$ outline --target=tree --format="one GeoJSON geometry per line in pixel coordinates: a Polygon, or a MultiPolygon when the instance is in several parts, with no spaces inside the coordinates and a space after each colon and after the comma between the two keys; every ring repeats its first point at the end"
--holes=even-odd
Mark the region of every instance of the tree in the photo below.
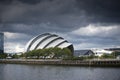
{"type": "Polygon", "coordinates": [[[119,55],[120,55],[120,52],[113,52],[111,55],[115,58],[119,55]]]}
{"type": "Polygon", "coordinates": [[[104,54],[99,58],[114,58],[114,56],[110,54],[104,54]]]}
{"type": "Polygon", "coordinates": [[[62,50],[62,54],[63,58],[70,57],[72,57],[72,52],[67,48],[63,48],[62,50]]]}
{"type": "Polygon", "coordinates": [[[18,59],[19,57],[19,55],[15,54],[14,55],[13,53],[12,58],[18,59]]]}
{"type": "Polygon", "coordinates": [[[25,57],[25,54],[23,53],[19,56],[21,57],[25,57]]]}
{"type": "Polygon", "coordinates": [[[7,57],[7,54],[5,53],[0,53],[0,59],[3,59],[7,57]]]}
{"type": "Polygon", "coordinates": [[[48,58],[58,58],[56,59],[60,58],[67,57],[73,56],[72,55],[71,51],[67,48],[63,48],[63,49],[56,47],[53,48],[52,46],[51,48],[39,49],[30,51],[25,53],[26,57],[27,59],[27,57],[32,58],[45,58],[43,59],[48,58]]]}
{"type": "Polygon", "coordinates": [[[53,54],[54,54],[53,58],[61,58],[62,53],[62,49],[60,48],[56,47],[54,48],[53,49],[53,54]]]}

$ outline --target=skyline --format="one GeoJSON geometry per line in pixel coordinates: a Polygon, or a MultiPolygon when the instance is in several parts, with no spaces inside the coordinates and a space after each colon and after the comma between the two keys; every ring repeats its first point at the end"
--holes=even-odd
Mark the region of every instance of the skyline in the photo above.
{"type": "Polygon", "coordinates": [[[75,50],[80,49],[101,48],[103,48],[120,47],[120,19],[120,4],[119,6],[120,1],[118,0],[1,0],[0,3],[0,32],[3,32],[5,36],[5,52],[19,52],[23,51],[25,44],[32,38],[40,34],[47,33],[54,33],[64,38],[74,45],[75,50]]]}

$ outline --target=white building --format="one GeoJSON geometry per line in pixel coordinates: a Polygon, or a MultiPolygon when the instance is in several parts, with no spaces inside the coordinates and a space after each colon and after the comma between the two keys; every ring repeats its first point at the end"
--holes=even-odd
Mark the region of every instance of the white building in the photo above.
{"type": "Polygon", "coordinates": [[[64,38],[60,37],[59,36],[55,34],[45,33],[46,34],[41,34],[31,39],[27,44],[25,48],[25,52],[31,51],[32,50],[41,49],[53,47],[66,48],[68,48],[73,54],[74,49],[72,43],[70,43],[66,40],[64,38]]]}
{"type": "Polygon", "coordinates": [[[112,51],[101,49],[92,49],[92,50],[95,54],[95,56],[99,56],[99,57],[103,55],[104,54],[110,54],[114,51],[112,51]]]}

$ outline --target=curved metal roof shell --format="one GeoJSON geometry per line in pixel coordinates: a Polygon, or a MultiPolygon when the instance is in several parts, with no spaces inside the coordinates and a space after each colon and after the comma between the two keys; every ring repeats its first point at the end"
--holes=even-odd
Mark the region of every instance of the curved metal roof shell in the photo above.
{"type": "Polygon", "coordinates": [[[59,35],[54,34],[46,33],[44,34],[42,34],[35,37],[30,40],[27,44],[25,48],[25,52],[26,52],[37,49],[41,49],[53,47],[59,47],[61,48],[70,47],[71,45],[72,49],[71,47],[72,50],[70,51],[73,51],[73,45],[63,38],[58,36],[59,35]]]}

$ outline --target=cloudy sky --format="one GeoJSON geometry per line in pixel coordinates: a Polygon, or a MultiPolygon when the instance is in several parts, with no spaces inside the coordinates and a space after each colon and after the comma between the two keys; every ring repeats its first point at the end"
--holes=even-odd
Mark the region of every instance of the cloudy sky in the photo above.
{"type": "Polygon", "coordinates": [[[63,37],[73,44],[75,49],[84,49],[99,48],[103,48],[120,47],[120,0],[0,0],[0,32],[4,32],[5,38],[5,52],[20,52],[24,50],[25,45],[30,39],[39,34],[40,34],[48,32],[58,34],[58,35],[63,37]]]}

